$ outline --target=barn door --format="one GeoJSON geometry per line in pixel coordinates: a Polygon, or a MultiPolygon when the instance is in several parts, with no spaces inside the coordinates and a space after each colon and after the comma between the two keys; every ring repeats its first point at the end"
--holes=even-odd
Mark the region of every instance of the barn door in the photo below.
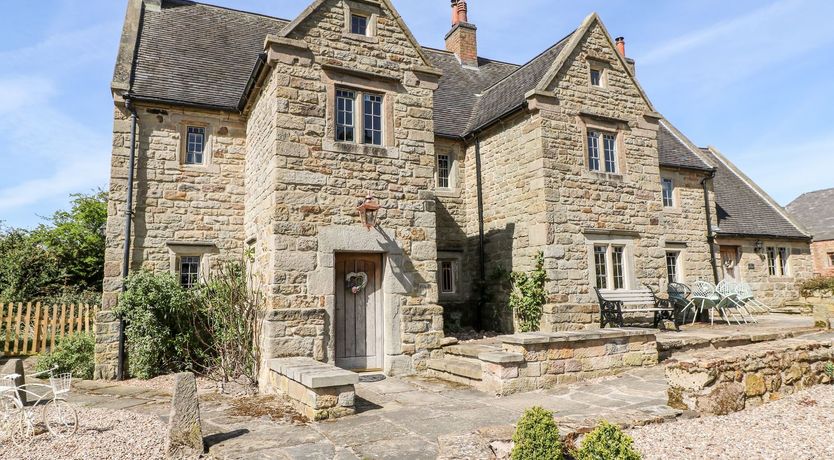
{"type": "Polygon", "coordinates": [[[336,316],[335,320],[336,366],[352,370],[380,370],[383,366],[383,350],[382,265],[382,257],[378,254],[357,254],[344,253],[336,255],[336,316]]]}

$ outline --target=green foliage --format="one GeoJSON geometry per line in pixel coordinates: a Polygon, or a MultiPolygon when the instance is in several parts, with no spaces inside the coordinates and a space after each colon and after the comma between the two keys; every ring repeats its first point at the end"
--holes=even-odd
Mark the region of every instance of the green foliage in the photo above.
{"type": "Polygon", "coordinates": [[[94,371],[94,360],[95,338],[93,334],[76,333],[68,336],[60,340],[54,348],[47,354],[42,354],[37,358],[36,371],[40,372],[57,367],[56,373],[72,373],[74,378],[85,379],[92,379],[94,371]]]}
{"type": "Polygon", "coordinates": [[[827,375],[831,381],[832,384],[834,384],[834,362],[829,362],[825,364],[824,371],[825,375],[827,375]]]}
{"type": "Polygon", "coordinates": [[[800,295],[805,298],[812,297],[825,297],[834,295],[834,276],[817,276],[798,283],[798,287],[800,291],[800,295]]]}
{"type": "Polygon", "coordinates": [[[590,433],[582,440],[581,446],[575,455],[575,460],[640,460],[641,456],[633,447],[633,442],[632,438],[623,432],[620,427],[603,421],[590,433]]]}
{"type": "Polygon", "coordinates": [[[552,413],[540,407],[532,407],[526,411],[519,421],[513,437],[514,446],[511,455],[511,460],[559,460],[563,459],[562,446],[558,429],[552,413]]]}
{"type": "Polygon", "coordinates": [[[210,275],[206,283],[200,287],[195,298],[195,329],[206,355],[206,373],[225,382],[244,377],[251,386],[257,384],[258,371],[260,359],[258,343],[260,321],[262,312],[262,295],[252,288],[253,284],[247,269],[246,261],[226,263],[219,267],[218,271],[210,275]]]}
{"type": "MultiPolygon", "coordinates": [[[[88,195],[80,194],[72,195],[72,205],[70,211],[58,211],[49,219],[49,224],[42,224],[32,231],[21,229],[0,229],[0,301],[8,302],[41,301],[49,302],[56,299],[84,295],[90,297],[86,292],[100,292],[102,288],[105,238],[104,233],[107,216],[107,193],[100,191],[88,195]]],[[[93,303],[99,303],[97,296],[93,303]]]]}
{"type": "Polygon", "coordinates": [[[200,356],[200,343],[193,325],[193,293],[182,288],[176,278],[170,273],[154,274],[147,271],[141,271],[131,275],[126,282],[126,290],[120,297],[115,313],[126,321],[126,335],[128,359],[128,371],[132,376],[142,379],[148,379],[162,374],[190,369],[193,361],[200,356]]]}
{"type": "Polygon", "coordinates": [[[54,295],[60,291],[60,277],[59,262],[56,256],[34,238],[30,232],[20,229],[0,229],[0,302],[18,302],[36,300],[47,296],[54,295]]]}
{"type": "Polygon", "coordinates": [[[509,301],[509,305],[515,313],[519,321],[521,332],[529,332],[538,330],[543,311],[543,307],[546,301],[545,283],[546,279],[546,272],[544,268],[544,260],[543,253],[539,252],[535,258],[535,268],[531,273],[514,272],[510,275],[513,286],[509,301]]]}

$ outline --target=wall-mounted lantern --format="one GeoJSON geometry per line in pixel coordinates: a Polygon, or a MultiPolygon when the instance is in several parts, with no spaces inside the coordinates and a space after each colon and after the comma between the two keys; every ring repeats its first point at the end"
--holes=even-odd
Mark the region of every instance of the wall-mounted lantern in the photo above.
{"type": "Polygon", "coordinates": [[[378,211],[381,207],[373,194],[369,192],[366,198],[361,202],[357,208],[360,214],[360,217],[363,223],[367,228],[369,230],[377,225],[377,217],[378,211]]]}
{"type": "Polygon", "coordinates": [[[761,240],[757,240],[754,244],[754,252],[757,254],[762,255],[764,252],[764,245],[762,241],[761,240]]]}

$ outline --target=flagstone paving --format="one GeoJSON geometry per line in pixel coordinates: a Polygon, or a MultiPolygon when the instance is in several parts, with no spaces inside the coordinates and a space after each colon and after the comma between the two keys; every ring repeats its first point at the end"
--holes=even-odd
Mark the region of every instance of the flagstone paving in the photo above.
{"type": "MultiPolygon", "coordinates": [[[[286,420],[274,421],[271,417],[232,416],[233,400],[222,395],[201,395],[201,413],[210,457],[221,459],[354,459],[358,458],[413,459],[455,458],[484,448],[484,440],[508,438],[516,421],[527,408],[537,405],[554,411],[561,426],[567,429],[592,425],[602,418],[634,424],[678,417],[682,413],[666,407],[666,386],[662,367],[638,370],[612,378],[498,398],[455,384],[423,377],[391,378],[367,374],[356,387],[358,415],[320,423],[294,424],[286,420]],[[487,437],[470,436],[477,431],[487,437]]],[[[156,415],[166,422],[170,408],[170,393],[107,383],[83,381],[75,386],[72,401],[83,407],[122,409],[156,415]]]]}

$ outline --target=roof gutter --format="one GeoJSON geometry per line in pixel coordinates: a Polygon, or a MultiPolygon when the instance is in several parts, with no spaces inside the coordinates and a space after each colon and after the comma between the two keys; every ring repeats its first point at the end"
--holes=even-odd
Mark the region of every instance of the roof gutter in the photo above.
{"type": "Polygon", "coordinates": [[[263,70],[267,65],[267,53],[262,51],[258,56],[255,66],[252,72],[239,102],[237,109],[240,113],[243,113],[247,105],[252,92],[259,81],[260,81],[263,70]]]}

